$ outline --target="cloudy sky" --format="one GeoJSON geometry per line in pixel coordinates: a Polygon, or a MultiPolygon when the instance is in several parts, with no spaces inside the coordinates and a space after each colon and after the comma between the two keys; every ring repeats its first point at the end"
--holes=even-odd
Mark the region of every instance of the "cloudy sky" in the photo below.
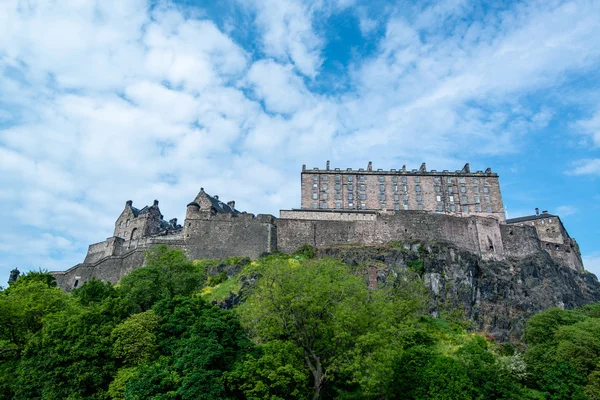
{"type": "Polygon", "coordinates": [[[111,237],[114,221],[129,198],[140,208],[158,198],[164,217],[183,219],[186,205],[201,187],[225,200],[235,199],[239,210],[278,215],[278,209],[300,206],[300,166],[321,167],[330,159],[333,167],[364,167],[372,159],[375,168],[416,168],[425,160],[429,169],[459,169],[468,161],[473,169],[491,168],[499,174],[508,217],[531,214],[536,207],[560,214],[570,234],[580,242],[586,269],[600,273],[600,1],[490,1],[486,7],[475,1],[410,2],[375,0],[221,0],[152,1],[138,0],[1,0],[0,9],[0,282],[5,282],[11,268],[62,270],[82,261],[88,245],[111,237]]]}

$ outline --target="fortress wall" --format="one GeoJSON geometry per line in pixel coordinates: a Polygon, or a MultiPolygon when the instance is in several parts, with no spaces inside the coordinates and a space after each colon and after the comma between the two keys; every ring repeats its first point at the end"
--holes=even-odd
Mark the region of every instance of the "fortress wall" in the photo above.
{"type": "Polygon", "coordinates": [[[255,218],[239,218],[235,217],[227,218],[216,218],[186,219],[184,246],[189,259],[206,259],[223,258],[235,256],[257,258],[263,253],[275,250],[273,245],[276,241],[277,235],[274,231],[274,216],[259,215],[255,218]]]}
{"type": "Polygon", "coordinates": [[[571,239],[573,243],[559,244],[554,242],[542,241],[541,244],[541,248],[548,252],[552,258],[560,263],[565,265],[574,270],[579,271],[584,271],[584,267],[578,245],[571,239]]]}
{"type": "Polygon", "coordinates": [[[496,260],[504,259],[505,253],[499,222],[494,218],[482,218],[470,217],[473,239],[478,244],[482,258],[485,260],[497,259],[496,260]]]}
{"type": "Polygon", "coordinates": [[[506,256],[511,257],[521,258],[529,256],[541,251],[540,242],[535,228],[530,226],[504,225],[500,225],[501,236],[506,256]]]}
{"type": "MultiPolygon", "coordinates": [[[[278,250],[285,252],[293,252],[304,244],[319,246],[346,244],[368,244],[387,243],[393,241],[411,241],[415,240],[434,241],[438,240],[454,242],[457,246],[474,252],[479,253],[479,244],[475,239],[473,223],[470,219],[453,217],[439,214],[428,214],[416,211],[407,211],[399,213],[386,215],[379,215],[375,221],[342,221],[320,220],[284,219],[277,220],[278,239],[277,244],[278,250]]],[[[490,226],[494,223],[498,225],[497,221],[491,219],[490,226]]],[[[494,237],[499,242],[499,231],[494,237]]]]}
{"type": "Polygon", "coordinates": [[[101,242],[93,244],[88,247],[88,251],[84,261],[84,263],[93,263],[105,257],[110,255],[110,252],[108,248],[110,243],[106,240],[101,242]]]}

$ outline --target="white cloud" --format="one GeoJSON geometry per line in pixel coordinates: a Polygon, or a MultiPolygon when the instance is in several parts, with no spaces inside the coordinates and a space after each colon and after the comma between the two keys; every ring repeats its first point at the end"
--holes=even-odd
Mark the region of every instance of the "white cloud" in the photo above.
{"type": "Polygon", "coordinates": [[[577,208],[573,206],[567,205],[562,205],[558,207],[557,206],[556,212],[560,217],[564,217],[572,215],[576,213],[577,212],[577,208]]]}
{"type": "MultiPolygon", "coordinates": [[[[530,3],[468,24],[460,16],[466,11],[462,1],[448,2],[420,10],[418,19],[386,10],[394,19],[385,22],[364,11],[359,26],[376,45],[376,51],[367,59],[357,58],[342,78],[350,88],[343,92],[326,93],[314,91],[324,58],[325,36],[314,28],[332,14],[352,5],[352,1],[241,1],[253,9],[262,53],[255,52],[251,44],[237,42],[201,13],[186,13],[166,2],[152,8],[147,1],[77,1],[35,2],[27,9],[15,0],[0,5],[0,178],[0,217],[19,227],[15,234],[7,223],[0,230],[1,250],[12,255],[0,258],[0,269],[7,271],[17,264],[67,268],[73,260],[79,261],[87,245],[111,235],[114,221],[128,198],[141,207],[158,198],[165,217],[183,218],[186,203],[194,197],[200,186],[224,199],[235,199],[239,208],[253,212],[271,212],[299,205],[298,173],[302,164],[321,167],[327,159],[343,168],[364,165],[369,158],[390,169],[427,161],[430,168],[443,169],[462,166],[464,159],[519,151],[519,139],[546,127],[556,113],[551,107],[531,107],[520,97],[559,84],[567,73],[593,67],[600,57],[599,9],[584,1],[565,4],[530,3]],[[373,33],[385,26],[385,36],[377,39],[373,33]],[[26,247],[18,243],[32,236],[26,247]]],[[[576,167],[576,173],[600,174],[599,160],[590,159],[576,167]]],[[[595,117],[579,126],[595,133],[595,117]]]]}
{"type": "Polygon", "coordinates": [[[567,172],[567,174],[572,175],[600,175],[600,158],[598,159],[586,159],[577,161],[574,165],[573,169],[567,172]]]}
{"type": "Polygon", "coordinates": [[[590,138],[594,146],[600,146],[600,111],[598,111],[588,119],[581,120],[575,123],[575,127],[590,138]]]}

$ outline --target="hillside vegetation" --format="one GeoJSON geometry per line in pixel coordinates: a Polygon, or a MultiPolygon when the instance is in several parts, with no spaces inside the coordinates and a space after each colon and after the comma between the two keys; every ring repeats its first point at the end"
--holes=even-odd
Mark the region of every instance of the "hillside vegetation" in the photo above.
{"type": "Polygon", "coordinates": [[[17,399],[359,399],[600,399],[600,303],[573,310],[549,309],[528,319],[522,341],[498,344],[484,332],[475,332],[469,320],[455,312],[434,319],[427,314],[429,295],[424,286],[419,264],[388,277],[385,287],[372,291],[357,271],[332,258],[315,258],[309,247],[294,255],[273,254],[255,261],[237,259],[187,262],[182,252],[159,246],[147,255],[146,267],[138,268],[116,285],[91,280],[69,294],[56,287],[51,275],[41,272],[29,272],[0,292],[0,399],[17,399]]]}

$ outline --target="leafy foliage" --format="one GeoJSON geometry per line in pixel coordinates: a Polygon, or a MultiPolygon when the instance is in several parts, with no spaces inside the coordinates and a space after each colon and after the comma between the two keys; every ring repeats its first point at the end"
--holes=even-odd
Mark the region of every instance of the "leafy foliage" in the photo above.
{"type": "Polygon", "coordinates": [[[254,261],[240,259],[187,261],[181,251],[159,246],[147,254],[146,266],[134,270],[116,286],[92,279],[69,294],[57,288],[53,276],[43,271],[27,273],[0,293],[0,398],[23,399],[307,399],[600,399],[600,304],[591,304],[579,310],[549,309],[528,319],[523,343],[497,345],[485,335],[477,334],[463,317],[429,318],[429,296],[424,286],[419,259],[388,281],[383,289],[370,290],[360,273],[333,259],[315,258],[314,248],[306,246],[292,256],[276,253],[254,261]],[[227,312],[207,302],[224,299],[230,292],[243,293],[246,301],[227,312]]]}

